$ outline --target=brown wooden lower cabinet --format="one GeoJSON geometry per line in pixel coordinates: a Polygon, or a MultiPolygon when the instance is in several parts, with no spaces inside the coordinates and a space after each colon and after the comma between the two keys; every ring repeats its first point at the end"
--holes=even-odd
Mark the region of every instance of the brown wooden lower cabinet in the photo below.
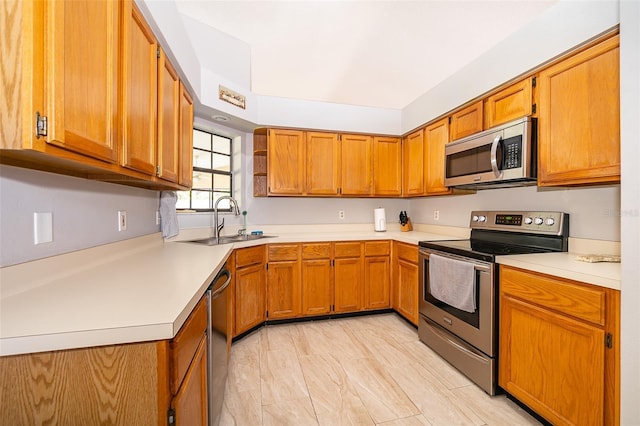
{"type": "Polygon", "coordinates": [[[418,246],[399,242],[394,242],[392,292],[392,307],[401,315],[417,326],[418,325],[419,281],[418,250],[418,246]]]}
{"type": "Polygon", "coordinates": [[[335,284],[334,311],[337,313],[358,311],[362,309],[364,302],[364,267],[361,242],[336,242],[334,245],[334,280],[335,284]]]}
{"type": "Polygon", "coordinates": [[[165,341],[114,345],[0,357],[0,405],[2,409],[0,425],[60,424],[69,425],[110,424],[167,425],[170,408],[174,411],[177,424],[206,425],[208,416],[207,391],[206,299],[202,298],[173,341],[165,341]]]}
{"type": "Polygon", "coordinates": [[[302,316],[327,314],[331,312],[333,305],[333,290],[334,284],[331,254],[332,252],[332,243],[304,243],[301,248],[302,250],[301,273],[302,295],[302,316]]]}
{"type": "Polygon", "coordinates": [[[267,265],[267,319],[280,319],[297,317],[301,315],[302,306],[300,263],[300,244],[270,244],[267,249],[268,264],[267,265]]]}
{"type": "Polygon", "coordinates": [[[235,300],[234,304],[235,308],[235,335],[238,335],[262,323],[266,320],[266,293],[265,246],[259,246],[239,249],[234,252],[235,256],[235,300]]]}
{"type": "Polygon", "coordinates": [[[501,387],[555,425],[619,425],[619,315],[620,291],[503,266],[500,270],[500,344],[499,383],[501,387]]]}

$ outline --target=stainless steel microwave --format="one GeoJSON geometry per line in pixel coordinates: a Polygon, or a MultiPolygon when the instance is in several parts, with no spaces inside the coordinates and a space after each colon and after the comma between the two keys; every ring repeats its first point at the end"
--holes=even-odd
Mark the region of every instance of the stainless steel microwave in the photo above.
{"type": "Polygon", "coordinates": [[[449,187],[480,189],[534,185],[537,181],[537,118],[525,117],[455,141],[446,145],[445,150],[445,185],[449,187]]]}

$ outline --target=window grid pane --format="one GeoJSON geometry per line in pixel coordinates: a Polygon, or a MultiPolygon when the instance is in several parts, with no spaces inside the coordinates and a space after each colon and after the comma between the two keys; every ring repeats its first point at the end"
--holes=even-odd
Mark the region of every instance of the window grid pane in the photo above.
{"type": "MultiPolygon", "coordinates": [[[[179,191],[176,209],[187,209],[201,211],[213,210],[215,202],[219,197],[232,195],[233,189],[233,182],[231,170],[231,139],[194,128],[193,171],[193,183],[191,191],[179,191]]],[[[228,200],[222,200],[217,208],[222,211],[230,211],[230,204],[228,200]]]]}

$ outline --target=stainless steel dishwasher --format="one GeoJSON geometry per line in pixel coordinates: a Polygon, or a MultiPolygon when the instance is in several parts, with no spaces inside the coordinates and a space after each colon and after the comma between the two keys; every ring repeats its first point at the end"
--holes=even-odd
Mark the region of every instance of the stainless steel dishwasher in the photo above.
{"type": "Polygon", "coordinates": [[[231,282],[231,272],[225,268],[218,273],[207,290],[209,307],[208,312],[208,375],[209,425],[214,426],[219,425],[223,403],[226,384],[228,364],[228,348],[230,333],[227,317],[227,288],[231,282]]]}

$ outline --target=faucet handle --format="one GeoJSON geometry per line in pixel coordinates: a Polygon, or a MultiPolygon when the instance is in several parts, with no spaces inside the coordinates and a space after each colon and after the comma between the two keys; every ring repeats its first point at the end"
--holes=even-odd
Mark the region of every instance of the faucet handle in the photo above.
{"type": "Polygon", "coordinates": [[[224,218],[222,218],[222,220],[220,224],[219,224],[217,228],[218,234],[224,227],[224,218]]]}

